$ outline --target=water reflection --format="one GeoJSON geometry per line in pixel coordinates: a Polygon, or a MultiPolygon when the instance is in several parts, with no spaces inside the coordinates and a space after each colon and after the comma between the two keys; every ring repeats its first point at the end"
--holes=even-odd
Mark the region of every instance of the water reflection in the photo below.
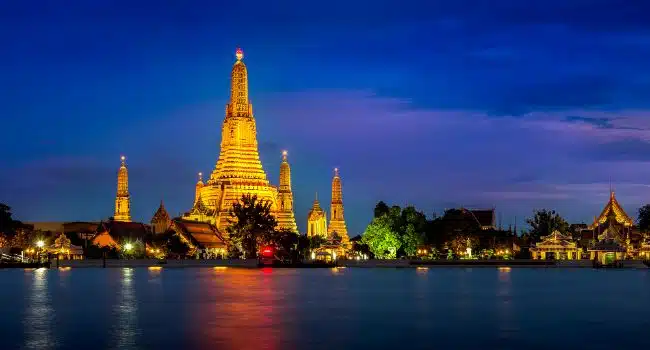
{"type": "Polygon", "coordinates": [[[511,269],[510,267],[499,267],[498,272],[498,276],[499,284],[498,282],[497,296],[500,302],[495,306],[497,307],[498,321],[498,340],[509,340],[518,332],[518,328],[514,319],[514,314],[512,302],[512,292],[511,269]]]}
{"type": "Polygon", "coordinates": [[[118,301],[114,308],[113,313],[116,317],[116,322],[114,323],[112,332],[116,343],[115,348],[120,349],[131,349],[136,347],[137,323],[137,314],[138,310],[136,297],[134,289],[134,268],[123,268],[121,272],[121,287],[119,291],[118,301]]]}
{"type": "Polygon", "coordinates": [[[28,298],[26,313],[24,320],[25,336],[25,349],[49,349],[56,346],[52,338],[51,329],[53,322],[54,314],[47,288],[48,281],[47,278],[48,270],[43,268],[33,270],[25,271],[31,273],[31,291],[28,298]]]}
{"type": "Polygon", "coordinates": [[[194,293],[196,300],[192,301],[191,323],[196,325],[189,336],[193,344],[192,348],[245,349],[281,349],[280,340],[286,340],[285,322],[293,317],[287,309],[289,303],[285,298],[285,289],[292,289],[294,278],[287,278],[286,271],[266,268],[260,270],[238,269],[217,270],[218,274],[212,273],[200,279],[200,295],[194,293]]]}

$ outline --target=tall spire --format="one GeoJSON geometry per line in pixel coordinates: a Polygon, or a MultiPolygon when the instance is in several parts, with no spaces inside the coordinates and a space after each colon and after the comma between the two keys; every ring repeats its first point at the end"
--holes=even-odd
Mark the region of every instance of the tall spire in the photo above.
{"type": "Polygon", "coordinates": [[[279,182],[280,190],[286,190],[291,191],[291,172],[290,167],[288,163],[287,156],[287,151],[283,149],[282,154],[282,160],[280,168],[280,177],[279,182]]]}
{"type": "Polygon", "coordinates": [[[225,115],[220,130],[221,136],[218,160],[211,173],[206,178],[200,189],[200,196],[195,194],[195,206],[182,217],[187,220],[195,220],[212,223],[221,231],[225,231],[231,220],[230,212],[234,204],[241,200],[243,195],[255,195],[259,201],[271,203],[271,213],[275,216],[278,212],[278,188],[270,185],[259,155],[256,124],[248,94],[248,81],[247,68],[243,61],[243,53],[240,49],[235,53],[236,59],[232,67],[231,76],[230,98],[225,108],[225,115]]]}
{"type": "Polygon", "coordinates": [[[202,172],[199,172],[198,175],[198,180],[195,187],[195,198],[194,203],[195,203],[199,200],[201,191],[204,185],[202,176],[202,172]]]}
{"type": "Polygon", "coordinates": [[[278,203],[278,212],[277,217],[278,227],[281,229],[285,229],[298,232],[294,214],[293,205],[293,198],[291,186],[291,173],[290,166],[287,159],[287,152],[285,149],[282,153],[282,161],[280,167],[280,176],[277,201],[278,203]]]}
{"type": "Polygon", "coordinates": [[[344,212],[342,196],[342,186],[338,168],[334,168],[334,175],[332,181],[332,193],[331,197],[330,220],[328,231],[328,235],[332,235],[335,231],[341,238],[343,243],[347,243],[349,239],[347,232],[346,224],[344,218],[344,212]]]}
{"type": "Polygon", "coordinates": [[[252,108],[248,98],[248,86],[247,69],[242,60],[243,58],[243,52],[241,48],[238,48],[235,55],[237,59],[232,69],[231,76],[231,92],[229,104],[227,105],[226,116],[247,116],[252,117],[252,108]]]}
{"type": "Polygon", "coordinates": [[[130,210],[130,195],[128,189],[128,171],[125,162],[125,156],[121,156],[121,165],[118,171],[117,182],[117,188],[115,204],[115,211],[113,217],[115,221],[122,221],[129,222],[131,221],[130,210]]]}

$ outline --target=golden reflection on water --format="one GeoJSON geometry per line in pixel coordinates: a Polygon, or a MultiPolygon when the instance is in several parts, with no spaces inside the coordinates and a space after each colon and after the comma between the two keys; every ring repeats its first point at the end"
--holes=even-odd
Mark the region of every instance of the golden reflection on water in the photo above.
{"type": "Polygon", "coordinates": [[[190,336],[193,344],[187,348],[238,349],[282,349],[279,339],[286,339],[286,319],[290,319],[294,316],[286,312],[291,304],[284,290],[294,290],[295,280],[287,270],[267,268],[259,269],[235,269],[215,270],[220,273],[203,274],[198,280],[200,293],[195,293],[197,299],[192,302],[190,309],[190,322],[197,325],[190,336]],[[280,314],[279,309],[284,310],[284,314],[280,314]]]}
{"type": "Polygon", "coordinates": [[[51,305],[51,301],[48,292],[47,279],[48,269],[43,268],[24,270],[31,273],[31,292],[28,298],[27,303],[26,315],[24,319],[25,335],[26,342],[25,349],[50,349],[56,346],[53,342],[51,331],[52,323],[54,316],[54,312],[51,305]]]}
{"type": "Polygon", "coordinates": [[[134,268],[123,268],[121,272],[121,287],[119,291],[117,303],[114,307],[113,313],[116,314],[116,321],[113,327],[114,338],[117,342],[116,349],[127,349],[136,347],[137,323],[137,301],[134,289],[134,268]]]}

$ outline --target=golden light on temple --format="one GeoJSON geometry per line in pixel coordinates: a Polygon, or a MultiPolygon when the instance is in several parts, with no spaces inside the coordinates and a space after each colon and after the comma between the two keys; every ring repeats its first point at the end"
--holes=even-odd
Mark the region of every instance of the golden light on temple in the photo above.
{"type": "Polygon", "coordinates": [[[283,161],[281,167],[281,179],[286,180],[277,187],[270,184],[259,156],[256,121],[254,117],[252,105],[249,100],[248,77],[247,68],[243,61],[243,51],[239,47],[236,51],[237,60],[232,66],[230,83],[230,97],[225,109],[225,116],[222,122],[220,151],[218,159],[206,183],[200,181],[196,184],[194,206],[182,217],[187,220],[205,222],[215,225],[217,229],[224,230],[230,224],[232,204],[240,201],[243,195],[255,195],[258,201],[271,203],[271,213],[276,217],[279,229],[289,229],[297,232],[293,210],[293,198],[291,190],[289,162],[283,161]]]}
{"type": "Polygon", "coordinates": [[[214,266],[213,269],[217,271],[222,271],[227,269],[229,267],[225,266],[214,266]]]}
{"type": "Polygon", "coordinates": [[[153,271],[159,271],[163,268],[160,266],[150,266],[149,265],[148,270],[153,271]]]}
{"type": "Polygon", "coordinates": [[[128,189],[128,171],[125,162],[126,157],[123,154],[120,158],[121,160],[121,164],[118,171],[117,182],[117,189],[115,203],[115,209],[113,217],[115,221],[131,222],[130,209],[130,197],[128,189]]]}

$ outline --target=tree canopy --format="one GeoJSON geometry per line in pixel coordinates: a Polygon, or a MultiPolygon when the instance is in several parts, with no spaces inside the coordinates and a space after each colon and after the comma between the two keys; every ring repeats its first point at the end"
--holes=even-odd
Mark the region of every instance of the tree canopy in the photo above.
{"type": "Polygon", "coordinates": [[[647,204],[639,208],[638,213],[637,221],[639,228],[641,232],[647,232],[650,228],[650,204],[647,204]]]}
{"type": "Polygon", "coordinates": [[[15,235],[16,231],[24,226],[22,222],[12,218],[11,207],[3,203],[0,203],[0,232],[5,234],[11,236],[15,235]]]}
{"type": "Polygon", "coordinates": [[[397,233],[393,231],[391,219],[387,214],[378,218],[373,219],[366,229],[362,237],[362,242],[368,245],[369,249],[377,258],[386,259],[395,258],[398,250],[401,246],[402,243],[397,233]]]}
{"type": "Polygon", "coordinates": [[[526,221],[531,227],[529,234],[534,241],[538,241],[543,236],[549,235],[556,230],[562,233],[567,233],[569,226],[566,220],[553,210],[541,209],[543,210],[535,210],[532,218],[528,218],[526,221]]]}
{"type": "Polygon", "coordinates": [[[229,234],[229,245],[232,252],[238,252],[242,254],[244,258],[254,258],[257,254],[258,246],[262,241],[267,240],[270,234],[274,231],[277,224],[275,217],[271,213],[271,203],[266,201],[261,201],[254,195],[244,194],[238,202],[233,204],[233,208],[230,211],[229,225],[227,231],[229,234]]]}

